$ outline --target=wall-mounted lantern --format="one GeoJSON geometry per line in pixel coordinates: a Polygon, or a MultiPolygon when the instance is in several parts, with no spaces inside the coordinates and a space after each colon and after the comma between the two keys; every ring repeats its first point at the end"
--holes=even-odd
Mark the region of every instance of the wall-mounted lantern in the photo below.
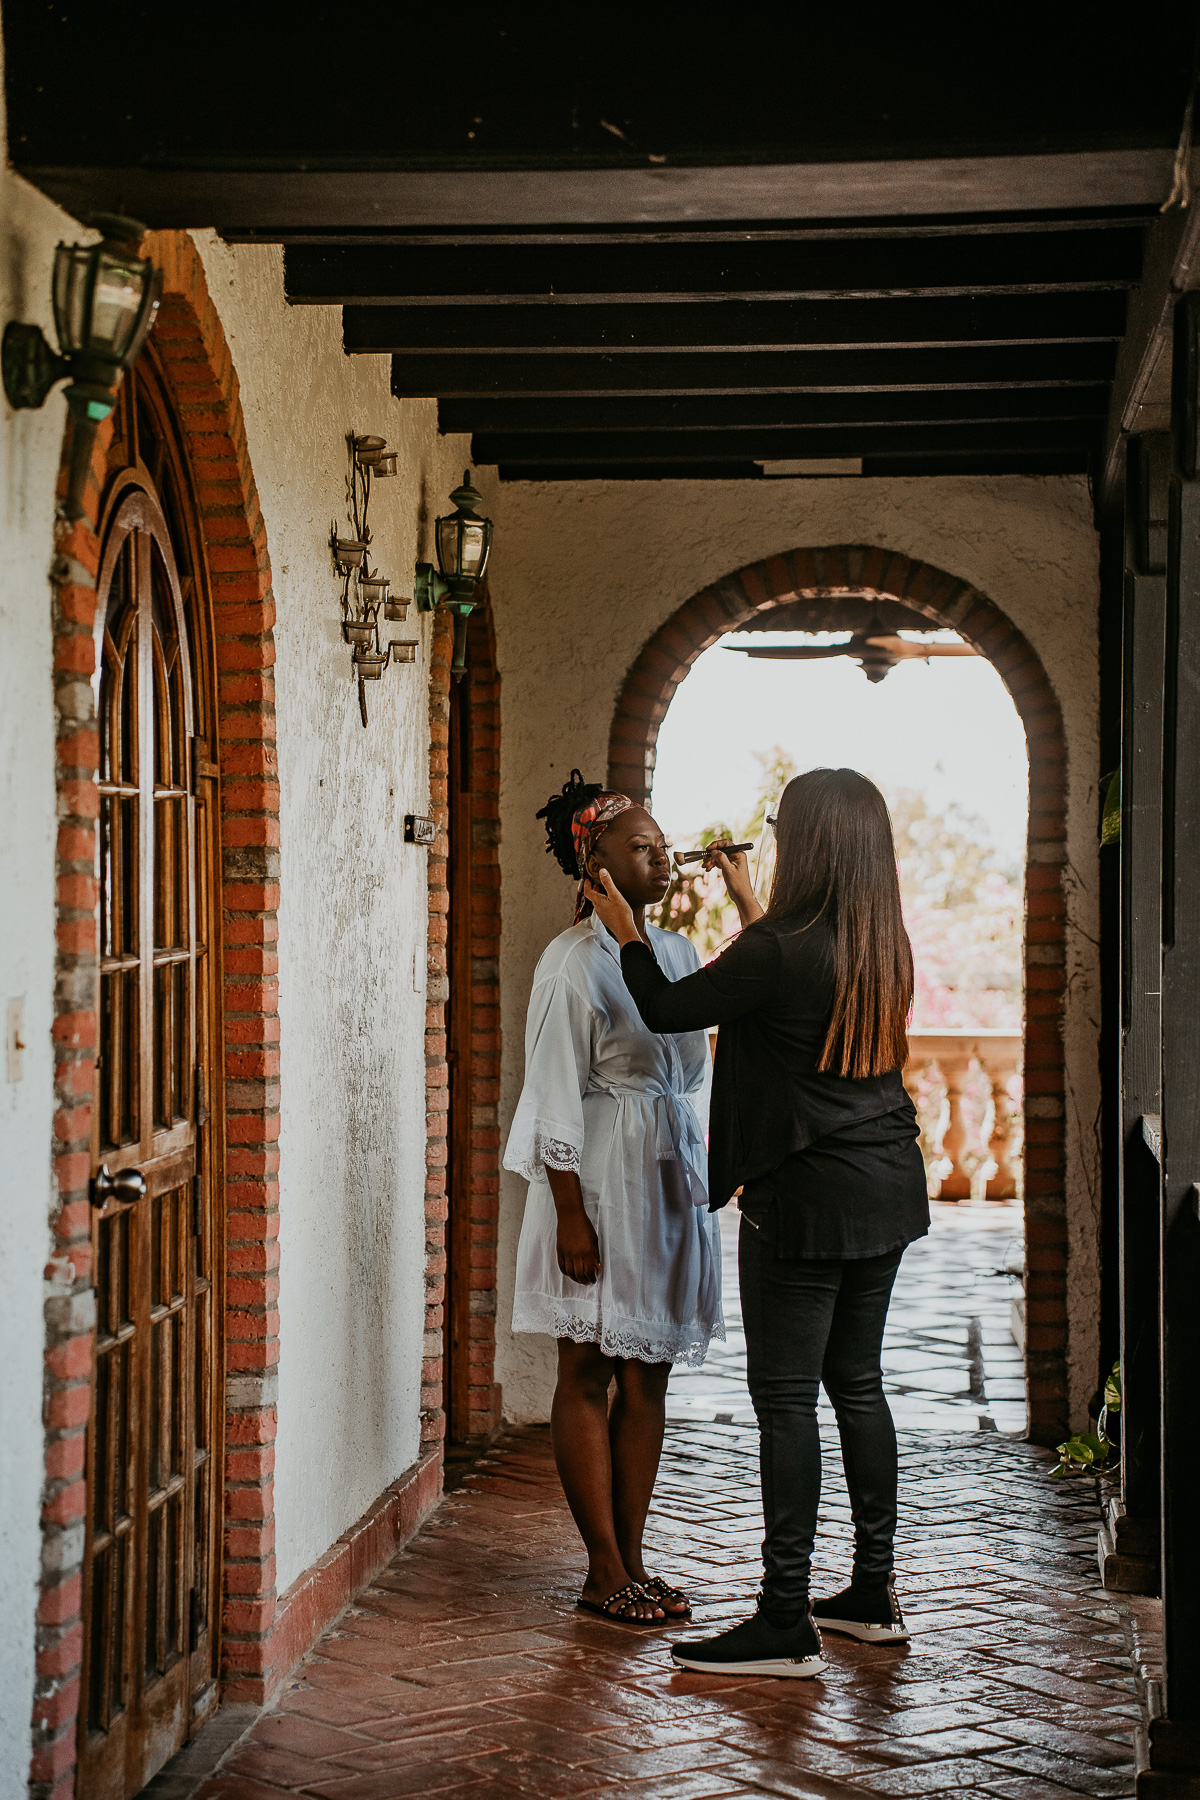
{"type": "Polygon", "coordinates": [[[457,681],[465,673],[467,620],[475,604],[476,586],[485,573],[491,542],[492,521],[478,514],[474,508],[482,502],[482,495],[472,486],[469,469],[464,471],[463,483],[449,495],[456,511],[436,520],[435,535],[438,569],[427,563],[416,564],[415,598],[419,611],[431,611],[440,603],[454,614],[454,649],[451,673],[457,681]]]}
{"type": "Polygon", "coordinates": [[[69,490],[61,511],[70,520],[84,516],[82,497],[97,427],[112,412],[121,379],[142,348],[156,316],[162,289],[162,272],[137,253],[146,227],[121,215],[95,214],[85,221],[105,233],[100,244],[59,244],[54,258],[52,300],[60,354],[55,354],[39,327],[11,321],[6,328],[0,353],[5,394],[13,408],[39,408],[57,381],[70,377],[66,397],[73,425],[69,490]]]}
{"type": "Polygon", "coordinates": [[[392,664],[416,662],[417,639],[391,639],[385,649],[380,638],[380,619],[395,623],[406,619],[410,601],[391,596],[389,579],[369,566],[370,535],[368,516],[372,481],[397,475],[397,452],[388,450],[385,438],[351,434],[347,439],[349,470],[346,486],[351,535],[340,535],[336,522],[331,529],[331,545],[335,566],[343,584],[341,600],[343,641],[352,646],[352,676],[358,680],[361,718],[364,728],[368,722],[365,682],[381,679],[384,670],[392,664]]]}

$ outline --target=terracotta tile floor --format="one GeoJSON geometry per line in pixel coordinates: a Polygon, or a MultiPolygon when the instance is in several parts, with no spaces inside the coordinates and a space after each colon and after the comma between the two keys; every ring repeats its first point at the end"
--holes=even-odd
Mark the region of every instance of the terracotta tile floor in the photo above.
{"type": "MultiPolygon", "coordinates": [[[[1140,1716],[1121,1618],[1098,1585],[1095,1562],[1096,1500],[1092,1483],[1049,1484],[1050,1457],[1009,1437],[1025,1425],[1020,1356],[1007,1329],[1013,1284],[1003,1269],[1022,1232],[1019,1206],[935,1207],[932,1234],[905,1256],[885,1340],[885,1378],[901,1433],[902,1520],[897,1567],[914,1638],[908,1649],[876,1650],[829,1638],[829,1672],[817,1681],[727,1680],[674,1672],[666,1653],[672,1632],[642,1633],[574,1611],[583,1558],[557,1484],[545,1430],[513,1431],[460,1481],[431,1522],[326,1634],[274,1704],[196,1793],[209,1800],[276,1800],[297,1793],[337,1800],[392,1800],[392,1796],[634,1796],[665,1800],[760,1794],[805,1797],[981,1794],[1021,1800],[1132,1794],[1132,1731],[1140,1716]]],[[[652,1522],[653,1564],[692,1586],[699,1631],[743,1615],[757,1588],[761,1510],[736,1282],[736,1219],[725,1218],[727,1340],[700,1371],[678,1371],[670,1383],[668,1439],[652,1522]]],[[[819,1587],[843,1582],[852,1530],[833,1430],[825,1428],[826,1487],[817,1557],[819,1587]]]]}
{"type": "MultiPolygon", "coordinates": [[[[897,1565],[915,1640],[907,1649],[875,1649],[827,1639],[828,1673],[815,1681],[733,1680],[674,1672],[667,1658],[668,1633],[642,1633],[574,1611],[582,1555],[558,1489],[544,1428],[508,1433],[300,1665],[278,1701],[198,1792],[206,1800],[276,1800],[298,1793],[335,1800],[392,1800],[392,1796],[644,1796],[646,1800],[704,1800],[708,1796],[994,1795],[1026,1800],[1132,1794],[1132,1732],[1138,1713],[1120,1620],[1097,1585],[1093,1485],[1048,1483],[1048,1456],[999,1433],[902,1431],[902,1529],[897,1565]]],[[[743,1424],[671,1425],[652,1525],[654,1565],[692,1585],[700,1628],[733,1619],[747,1607],[757,1585],[759,1524],[755,1433],[743,1424]]],[[[833,1437],[827,1436],[827,1487],[818,1555],[821,1587],[847,1570],[850,1526],[833,1437]]]]}

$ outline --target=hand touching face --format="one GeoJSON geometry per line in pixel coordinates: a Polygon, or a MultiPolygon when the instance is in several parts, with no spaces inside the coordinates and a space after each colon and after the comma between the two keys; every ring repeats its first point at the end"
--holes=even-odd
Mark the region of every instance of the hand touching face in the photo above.
{"type": "Polygon", "coordinates": [[[607,870],[613,883],[633,908],[660,903],[670,887],[672,870],[666,838],[645,809],[634,807],[621,814],[602,834],[596,850],[588,861],[587,872],[594,884],[601,867],[607,870]]]}

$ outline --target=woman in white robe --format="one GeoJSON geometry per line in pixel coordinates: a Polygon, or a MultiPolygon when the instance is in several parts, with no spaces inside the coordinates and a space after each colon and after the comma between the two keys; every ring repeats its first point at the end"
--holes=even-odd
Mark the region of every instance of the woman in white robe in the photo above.
{"type": "MultiPolygon", "coordinates": [[[[719,1235],[706,1193],[706,1128],[710,1057],[704,1032],[658,1035],[645,1028],[626,988],[614,940],[584,902],[588,914],[551,942],[537,966],[528,1012],[525,1083],[506,1148],[504,1165],[530,1181],[518,1252],[513,1330],[552,1334],[558,1341],[558,1377],[551,1422],[556,1460],[566,1495],[588,1551],[589,1569],[580,1604],[630,1624],[651,1624],[688,1616],[687,1596],[665,1579],[648,1575],[642,1559],[642,1536],[661,1451],[667,1380],[673,1363],[700,1364],[712,1337],[722,1338],[719,1235]]],[[[665,840],[649,815],[624,797],[586,786],[577,773],[545,810],[548,838],[564,869],[580,878],[604,865],[631,904],[647,942],[670,980],[680,979],[700,966],[696,948],[680,935],[645,926],[644,907],[663,898],[672,878],[665,840]]]]}

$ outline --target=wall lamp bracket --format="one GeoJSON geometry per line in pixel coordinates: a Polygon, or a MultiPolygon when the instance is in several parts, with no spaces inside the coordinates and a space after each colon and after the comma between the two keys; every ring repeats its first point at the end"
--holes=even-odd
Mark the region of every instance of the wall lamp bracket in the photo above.
{"type": "Polygon", "coordinates": [[[162,290],[162,272],[137,252],[146,228],[138,221],[114,214],[93,214],[85,222],[103,232],[99,244],[58,244],[52,282],[52,302],[60,353],[55,354],[39,327],[16,321],[7,324],[0,347],[0,370],[8,403],[16,410],[40,408],[57,382],[70,379],[66,397],[73,428],[68,491],[60,511],[71,520],[84,517],[83,495],[97,428],[112,413],[121,380],[141,350],[156,318],[162,290]]]}
{"type": "Polygon", "coordinates": [[[1,350],[5,394],[14,409],[39,409],[54,386],[71,374],[68,359],[54,353],[39,326],[12,321],[5,328],[1,350]]]}
{"type": "Polygon", "coordinates": [[[475,511],[483,496],[472,486],[469,469],[464,472],[462,484],[449,495],[455,512],[435,520],[435,535],[438,563],[421,562],[416,565],[413,594],[419,612],[431,612],[440,607],[452,613],[454,621],[454,643],[451,673],[456,682],[465,675],[468,619],[476,603],[478,585],[484,575],[490,550],[492,522],[475,511]]]}
{"type": "Polygon", "coordinates": [[[468,619],[476,603],[476,578],[447,578],[431,563],[417,563],[414,581],[415,602],[419,612],[432,612],[439,606],[453,615],[454,639],[451,673],[455,681],[460,680],[466,671],[466,644],[468,619]]]}

